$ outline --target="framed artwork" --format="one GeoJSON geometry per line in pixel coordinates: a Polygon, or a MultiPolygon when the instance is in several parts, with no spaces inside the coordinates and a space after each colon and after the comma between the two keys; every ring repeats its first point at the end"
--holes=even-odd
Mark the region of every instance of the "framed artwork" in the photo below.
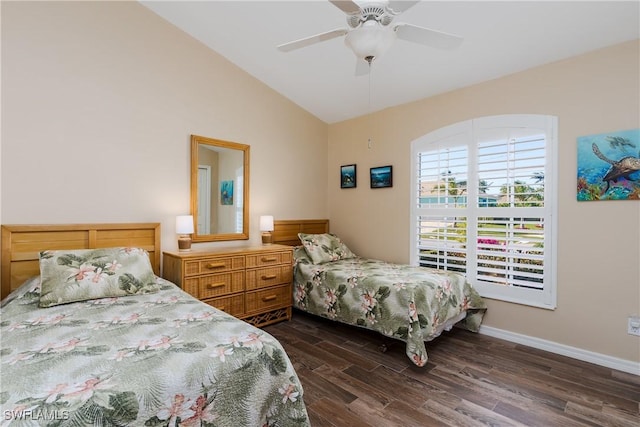
{"type": "Polygon", "coordinates": [[[392,165],[387,166],[375,167],[370,169],[370,188],[381,188],[392,187],[392,165]]]}
{"type": "Polygon", "coordinates": [[[232,179],[227,181],[221,181],[220,188],[220,197],[221,205],[233,205],[233,183],[232,179]]]}
{"type": "Polygon", "coordinates": [[[640,200],[640,129],[633,129],[579,137],[577,139],[577,201],[612,200],[640,200]]]}
{"type": "Polygon", "coordinates": [[[356,164],[351,164],[349,165],[345,165],[341,166],[340,171],[340,184],[341,188],[356,188],[357,184],[356,164]]]}

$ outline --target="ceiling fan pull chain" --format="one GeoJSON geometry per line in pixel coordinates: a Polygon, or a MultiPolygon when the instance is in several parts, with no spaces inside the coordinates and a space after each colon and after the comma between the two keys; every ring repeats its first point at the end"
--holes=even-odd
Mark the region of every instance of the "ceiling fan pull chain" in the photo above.
{"type": "MultiPolygon", "coordinates": [[[[373,131],[372,130],[372,113],[371,92],[372,92],[371,88],[372,64],[374,57],[370,56],[365,58],[368,63],[369,70],[368,77],[368,112],[369,116],[368,120],[369,124],[369,132],[373,131]]],[[[369,135],[368,142],[368,149],[372,149],[372,139],[369,135]]]]}

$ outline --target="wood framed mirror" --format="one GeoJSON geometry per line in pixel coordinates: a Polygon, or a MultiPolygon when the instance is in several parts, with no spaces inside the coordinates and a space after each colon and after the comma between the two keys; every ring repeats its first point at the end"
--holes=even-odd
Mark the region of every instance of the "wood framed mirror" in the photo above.
{"type": "Polygon", "coordinates": [[[249,145],[214,139],[196,135],[191,135],[191,213],[194,219],[194,233],[191,239],[195,242],[225,241],[234,240],[245,240],[249,238],[249,167],[250,149],[249,145]]]}

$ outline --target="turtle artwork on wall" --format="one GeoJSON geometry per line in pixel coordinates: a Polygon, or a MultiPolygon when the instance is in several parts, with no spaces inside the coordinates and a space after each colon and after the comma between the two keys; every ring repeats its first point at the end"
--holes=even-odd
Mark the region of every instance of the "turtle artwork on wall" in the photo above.
{"type": "Polygon", "coordinates": [[[640,200],[640,129],[634,129],[579,137],[577,139],[577,201],[614,200],[640,200]]]}

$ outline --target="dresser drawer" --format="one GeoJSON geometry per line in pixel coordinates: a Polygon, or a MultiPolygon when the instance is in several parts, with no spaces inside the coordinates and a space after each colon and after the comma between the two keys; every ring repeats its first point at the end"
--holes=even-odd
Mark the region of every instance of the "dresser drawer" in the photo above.
{"type": "Polygon", "coordinates": [[[246,290],[251,290],[258,289],[279,284],[288,283],[292,282],[292,266],[287,264],[288,265],[282,265],[271,267],[255,269],[246,271],[246,290]]]}
{"type": "Polygon", "coordinates": [[[244,315],[244,296],[245,295],[241,294],[234,295],[225,297],[211,298],[202,301],[208,304],[235,317],[240,317],[244,315]]]}
{"type": "Polygon", "coordinates": [[[274,287],[268,289],[246,292],[245,297],[245,310],[247,315],[253,314],[253,313],[266,311],[282,307],[290,306],[292,299],[291,284],[286,284],[274,287]]]}
{"type": "Polygon", "coordinates": [[[200,299],[209,298],[222,295],[244,291],[244,271],[234,271],[234,272],[214,274],[203,276],[186,278],[183,286],[184,290],[200,299]]]}
{"type": "Polygon", "coordinates": [[[281,264],[292,264],[292,251],[287,251],[271,252],[259,254],[250,254],[246,256],[246,267],[249,268],[267,266],[281,264]]]}
{"type": "Polygon", "coordinates": [[[209,273],[223,272],[240,269],[244,269],[245,260],[245,256],[231,256],[227,257],[221,257],[201,259],[191,260],[185,261],[184,272],[185,276],[190,276],[209,273]]]}

